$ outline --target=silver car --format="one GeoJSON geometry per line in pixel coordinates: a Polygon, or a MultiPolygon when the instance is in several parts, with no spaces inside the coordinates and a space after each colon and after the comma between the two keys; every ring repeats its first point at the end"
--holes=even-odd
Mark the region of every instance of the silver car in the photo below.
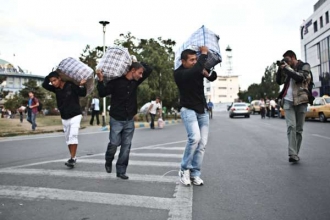
{"type": "Polygon", "coordinates": [[[243,116],[247,118],[250,118],[251,111],[249,106],[250,106],[249,104],[241,102],[237,103],[233,103],[229,110],[229,117],[232,118],[235,116],[243,116]]]}

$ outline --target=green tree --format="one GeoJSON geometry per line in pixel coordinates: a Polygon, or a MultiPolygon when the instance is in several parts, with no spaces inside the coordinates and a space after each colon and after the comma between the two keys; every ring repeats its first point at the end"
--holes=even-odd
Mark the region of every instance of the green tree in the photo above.
{"type": "Polygon", "coordinates": [[[24,88],[21,91],[20,89],[19,95],[24,99],[29,99],[28,93],[31,91],[33,92],[35,97],[42,101],[44,101],[45,97],[45,91],[42,87],[38,86],[36,80],[29,79],[31,80],[27,81],[29,82],[23,83],[24,88]]]}
{"type": "Polygon", "coordinates": [[[17,93],[14,94],[14,95],[7,99],[6,97],[5,101],[6,100],[4,104],[4,106],[7,110],[8,109],[13,112],[17,112],[15,111],[22,105],[26,105],[27,103],[28,102],[24,100],[22,96],[21,96],[17,93]]]}

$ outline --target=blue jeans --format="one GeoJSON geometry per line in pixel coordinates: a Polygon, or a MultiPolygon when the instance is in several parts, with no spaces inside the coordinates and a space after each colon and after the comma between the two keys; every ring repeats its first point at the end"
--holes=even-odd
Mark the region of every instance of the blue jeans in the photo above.
{"type": "Polygon", "coordinates": [[[116,120],[112,117],[110,117],[110,131],[109,138],[110,142],[108,144],[107,150],[105,154],[105,159],[107,163],[112,163],[115,154],[118,146],[121,146],[120,151],[116,165],[116,172],[121,174],[125,174],[128,164],[130,151],[131,147],[131,143],[133,136],[135,128],[133,118],[132,120],[120,121],[116,120]]]}
{"type": "Polygon", "coordinates": [[[32,110],[31,111],[29,108],[28,113],[27,121],[32,124],[32,130],[36,130],[35,129],[37,126],[35,121],[36,119],[36,113],[33,113],[32,110]]]}
{"type": "Polygon", "coordinates": [[[284,100],[283,108],[285,112],[285,118],[287,126],[288,149],[288,151],[289,156],[292,156],[300,154],[299,153],[302,141],[303,126],[305,121],[305,116],[307,109],[307,103],[302,104],[295,106],[294,107],[293,102],[286,100],[284,100]]]}
{"type": "Polygon", "coordinates": [[[201,175],[201,167],[207,142],[209,130],[209,115],[207,109],[205,109],[203,114],[198,114],[193,110],[182,107],[180,113],[181,113],[181,117],[183,121],[188,135],[188,139],[181,163],[181,170],[190,170],[190,177],[196,177],[201,175]]]}

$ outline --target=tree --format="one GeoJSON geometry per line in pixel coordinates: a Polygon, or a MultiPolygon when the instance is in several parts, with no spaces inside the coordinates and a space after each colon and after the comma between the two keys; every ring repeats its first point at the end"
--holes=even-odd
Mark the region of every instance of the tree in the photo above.
{"type": "Polygon", "coordinates": [[[8,98],[4,99],[7,101],[4,103],[4,107],[7,109],[8,109],[13,112],[17,112],[16,111],[20,106],[28,104],[26,103],[28,102],[23,100],[25,99],[17,93],[15,93],[12,97],[7,99],[8,98]]]}
{"type": "Polygon", "coordinates": [[[20,89],[19,95],[24,99],[28,99],[28,94],[31,90],[34,94],[34,96],[40,100],[44,100],[45,98],[45,91],[42,87],[38,86],[36,81],[32,79],[31,79],[27,82],[23,83],[24,88],[21,91],[20,89]]]}
{"type": "Polygon", "coordinates": [[[266,96],[269,98],[274,98],[274,99],[278,97],[279,90],[279,86],[276,82],[276,75],[277,69],[276,63],[274,63],[270,66],[266,67],[264,75],[261,79],[261,83],[260,84],[256,84],[256,83],[250,85],[247,90],[243,91],[240,90],[238,94],[239,98],[240,99],[246,102],[249,102],[248,97],[250,96],[252,101],[253,100],[257,100],[266,96]]]}

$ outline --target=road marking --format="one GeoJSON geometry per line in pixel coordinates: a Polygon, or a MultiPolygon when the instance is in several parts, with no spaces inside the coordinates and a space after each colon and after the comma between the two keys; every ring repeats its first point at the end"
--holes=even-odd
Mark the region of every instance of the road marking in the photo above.
{"type": "Polygon", "coordinates": [[[5,198],[16,199],[38,200],[45,199],[54,200],[71,201],[91,203],[106,204],[110,205],[123,206],[129,206],[147,208],[155,209],[170,210],[173,205],[174,199],[172,198],[165,198],[157,197],[143,196],[120,194],[108,193],[92,192],[72,190],[57,189],[51,188],[36,187],[18,186],[0,186],[0,196],[5,198]]]}
{"type": "MultiPolygon", "coordinates": [[[[179,170],[180,164],[181,163],[173,162],[167,162],[149,161],[145,161],[129,160],[129,165],[142,166],[148,166],[165,167],[177,167],[179,170]]],[[[78,158],[77,163],[82,163],[99,164],[103,164],[105,163],[103,159],[79,159],[78,158]]],[[[116,163],[116,160],[114,160],[113,163],[116,163]]]]}
{"type": "Polygon", "coordinates": [[[193,192],[193,186],[189,187],[184,186],[181,184],[177,184],[176,189],[174,195],[175,199],[173,203],[169,213],[170,217],[168,220],[191,220],[192,218],[193,192]]]}
{"type": "Polygon", "coordinates": [[[157,147],[153,149],[162,150],[168,150],[170,151],[174,150],[178,151],[179,150],[183,150],[181,151],[185,150],[185,147],[157,147]]]}
{"type": "Polygon", "coordinates": [[[311,134],[314,136],[323,138],[328,139],[330,140],[330,137],[328,137],[316,134],[311,134]]]}
{"type": "Polygon", "coordinates": [[[144,157],[161,158],[182,158],[182,154],[166,154],[150,153],[130,153],[130,156],[140,157],[144,157]]]}
{"type": "MultiPolygon", "coordinates": [[[[109,174],[104,171],[105,172],[92,172],[86,171],[66,170],[62,170],[40,169],[0,169],[0,174],[24,175],[35,175],[39,176],[44,175],[49,176],[72,177],[92,179],[117,179],[116,175],[114,174],[109,174]]],[[[134,181],[151,182],[174,183],[178,180],[178,176],[169,176],[149,175],[129,174],[129,176],[130,180],[134,181]]]]}

